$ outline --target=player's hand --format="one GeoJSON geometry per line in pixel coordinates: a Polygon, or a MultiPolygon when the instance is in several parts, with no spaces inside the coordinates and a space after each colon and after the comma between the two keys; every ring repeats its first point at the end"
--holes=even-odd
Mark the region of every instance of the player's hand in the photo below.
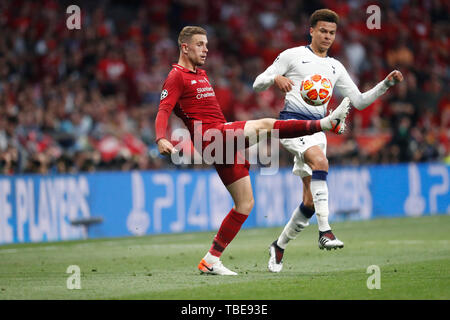
{"type": "Polygon", "coordinates": [[[274,79],[274,83],[278,89],[285,93],[289,92],[294,84],[294,82],[290,79],[280,75],[276,75],[274,79]]]}
{"type": "Polygon", "coordinates": [[[402,81],[403,81],[403,76],[401,72],[397,70],[394,70],[387,76],[385,80],[386,84],[390,87],[402,81]]]}
{"type": "Polygon", "coordinates": [[[172,153],[176,153],[177,151],[174,147],[171,142],[164,138],[160,139],[157,143],[158,145],[158,151],[159,151],[161,155],[171,155],[172,153]]]}

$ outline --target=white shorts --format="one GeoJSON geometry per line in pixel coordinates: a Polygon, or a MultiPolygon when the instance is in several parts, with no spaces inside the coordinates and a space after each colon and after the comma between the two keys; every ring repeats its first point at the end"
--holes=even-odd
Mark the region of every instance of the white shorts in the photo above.
{"type": "Polygon", "coordinates": [[[318,132],[311,135],[307,135],[302,137],[285,139],[280,139],[281,144],[290,152],[294,155],[294,166],[292,172],[302,178],[312,175],[312,170],[304,161],[304,154],[306,150],[313,146],[319,146],[326,156],[327,142],[325,132],[318,132]]]}

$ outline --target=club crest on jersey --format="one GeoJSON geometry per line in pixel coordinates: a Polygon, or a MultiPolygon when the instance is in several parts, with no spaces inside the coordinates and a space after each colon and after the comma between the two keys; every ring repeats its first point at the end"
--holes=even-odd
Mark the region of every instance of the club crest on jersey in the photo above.
{"type": "Polygon", "coordinates": [[[165,88],[161,93],[160,100],[162,100],[168,96],[168,92],[165,88]]]}
{"type": "Polygon", "coordinates": [[[191,80],[191,85],[195,84],[198,82],[195,80],[191,80]]]}

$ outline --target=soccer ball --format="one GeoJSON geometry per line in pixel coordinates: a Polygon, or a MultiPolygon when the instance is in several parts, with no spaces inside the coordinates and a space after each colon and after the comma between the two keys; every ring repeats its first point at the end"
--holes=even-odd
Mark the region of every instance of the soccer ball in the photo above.
{"type": "Polygon", "coordinates": [[[319,106],[325,104],[330,100],[331,96],[332,89],[332,85],[330,80],[318,74],[310,75],[305,77],[301,84],[300,88],[300,92],[303,99],[307,104],[314,106],[319,106]]]}

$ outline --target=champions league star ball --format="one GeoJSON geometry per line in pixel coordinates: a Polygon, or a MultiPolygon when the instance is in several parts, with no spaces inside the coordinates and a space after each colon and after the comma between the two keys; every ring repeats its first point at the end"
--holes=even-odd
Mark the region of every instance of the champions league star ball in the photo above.
{"type": "Polygon", "coordinates": [[[319,106],[325,104],[330,100],[331,96],[332,89],[332,85],[330,80],[317,74],[310,75],[305,77],[301,84],[300,88],[300,92],[303,99],[307,104],[314,106],[319,106]]]}

